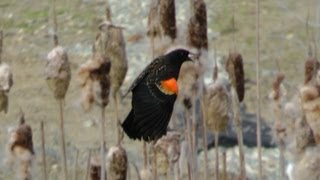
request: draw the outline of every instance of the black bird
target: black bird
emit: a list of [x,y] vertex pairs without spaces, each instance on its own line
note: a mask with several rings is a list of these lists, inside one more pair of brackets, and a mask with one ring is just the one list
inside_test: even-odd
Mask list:
[[167,127],[172,114],[174,103],[177,97],[178,91],[178,86],[177,81],[182,63],[190,61],[195,58],[195,54],[191,53],[187,50],[183,49],[176,49],[167,54],[154,59],[136,79],[128,90],[127,94],[132,90],[132,109],[122,124],[123,129],[130,138],[148,141],[153,141],[158,139],[167,133]]

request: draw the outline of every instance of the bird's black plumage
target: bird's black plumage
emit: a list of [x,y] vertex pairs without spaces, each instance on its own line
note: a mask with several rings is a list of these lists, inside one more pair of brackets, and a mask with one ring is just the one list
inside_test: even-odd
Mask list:
[[177,97],[176,93],[169,92],[162,89],[162,82],[174,78],[175,82],[178,78],[181,66],[186,61],[191,60],[189,56],[190,52],[183,49],[177,49],[163,56],[161,56],[152,61],[137,78],[129,89],[128,92],[132,91],[132,108],[126,119],[122,124],[123,129],[130,138],[135,139],[142,139],[146,141],[150,141],[159,139],[162,136],[166,134],[167,128],[173,109],[174,103]]

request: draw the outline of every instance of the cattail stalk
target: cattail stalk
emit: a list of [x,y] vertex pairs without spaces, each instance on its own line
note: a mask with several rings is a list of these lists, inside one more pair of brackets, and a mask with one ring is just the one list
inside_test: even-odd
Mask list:
[[115,94],[114,94],[115,110],[116,121],[115,124],[116,122],[117,136],[117,144],[120,145],[122,138],[122,132],[120,128],[119,110],[119,94],[117,93]]
[[261,141],[261,121],[260,117],[261,113],[261,102],[260,77],[260,0],[256,0],[256,84],[257,88],[256,92],[257,98],[257,136],[258,156],[258,160],[259,164],[258,169],[258,179],[261,180],[262,180],[262,160]]
[[77,175],[78,175],[77,171],[78,163],[79,150],[78,149],[74,150],[76,151],[75,154],[74,170],[74,177],[73,175],[74,179],[75,180],[79,179],[78,178]]
[[3,44],[3,32],[4,31],[0,30],[0,65],[2,62],[2,58]]
[[216,160],[215,169],[215,176],[216,180],[219,180],[220,179],[219,166],[219,133],[218,131],[214,133],[215,139],[215,156]]
[[203,128],[202,134],[203,138],[203,142],[204,156],[204,180],[207,180],[208,176],[208,156],[207,139],[207,126],[206,121],[207,117],[205,112],[204,111],[205,106],[204,104],[204,100],[202,97],[201,104],[202,114],[203,120],[203,124],[202,122]]
[[225,150],[222,154],[223,160],[223,179],[226,180],[227,178],[227,157],[226,152]]
[[43,174],[44,180],[45,180],[49,179],[47,177],[47,170],[46,159],[45,144],[45,138],[44,123],[42,120],[40,124],[41,134],[41,140],[42,156],[42,160],[43,170]]
[[91,153],[91,149],[89,149],[88,157],[87,162],[86,172],[85,176],[85,180],[89,180],[88,179],[90,172],[90,167]]
[[240,104],[238,99],[236,90],[233,88],[232,87],[233,91],[233,101],[235,105],[234,104],[235,110],[235,123],[237,130],[237,135],[239,150],[240,171],[240,176],[241,180],[245,180],[246,178],[245,160],[244,153],[243,136],[242,132],[243,132],[241,123],[240,110]]
[[197,168],[197,130],[196,107],[196,94],[195,90],[193,90],[192,95],[192,100],[193,104],[192,109],[192,130],[191,134],[192,140],[192,150],[191,148],[192,156],[192,162],[193,172],[194,178],[198,177]]
[[105,151],[106,153],[105,146],[106,141],[105,138],[105,107],[103,106],[101,106],[101,147],[100,151],[101,161],[102,159],[101,164],[101,172],[100,170],[101,174],[101,180],[105,180],[106,176],[105,178],[106,166],[106,158]]
[[192,159],[193,161],[192,154],[192,141],[191,132],[190,111],[189,113],[190,109],[186,110],[186,114],[184,120],[185,118],[185,124],[187,127],[185,131],[185,138],[187,142],[187,158],[188,176],[189,180],[193,179],[193,166]]
[[68,179],[67,160],[66,150],[65,143],[65,139],[64,124],[63,107],[63,99],[61,99],[59,100],[60,114],[60,124],[59,128],[60,126],[61,140],[61,151],[63,159],[63,167],[64,175],[66,180]]
[[153,171],[153,180],[157,180],[157,175],[158,177],[157,172],[157,153],[154,147],[152,147],[153,155],[153,168],[152,173]]
[[58,30],[57,20],[56,13],[56,0],[52,0],[52,17],[53,23],[52,21],[53,25],[53,40],[55,48],[57,46],[58,46],[59,43],[58,38],[57,30]]

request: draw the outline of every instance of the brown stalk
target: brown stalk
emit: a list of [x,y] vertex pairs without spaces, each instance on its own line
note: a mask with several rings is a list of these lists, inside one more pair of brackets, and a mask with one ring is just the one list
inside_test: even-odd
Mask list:
[[219,180],[220,179],[219,166],[219,141],[218,143],[219,139],[219,132],[215,132],[214,134],[215,138],[215,154],[216,152],[215,157],[216,161],[215,170],[215,176],[216,180]]
[[192,164],[193,170],[193,172],[194,178],[198,177],[197,159],[197,127],[196,110],[196,94],[195,89],[193,89],[192,94],[192,104],[193,102],[192,111],[192,130],[191,134],[192,142],[192,160],[193,166]]
[[227,171],[227,158],[226,151],[223,151],[222,155],[223,159],[223,178],[224,180],[228,179],[227,176],[228,178]]
[[204,99],[202,97],[201,104],[202,114],[203,120],[203,124],[202,122],[203,128],[202,134],[203,138],[203,142],[204,156],[204,180],[207,180],[208,176],[208,156],[207,139],[207,126],[206,124],[207,116],[204,109],[205,107],[204,103]]
[[157,180],[158,179],[157,176],[158,176],[157,169],[157,153],[154,147],[152,145],[153,158],[153,162],[152,166],[153,166],[152,170],[153,174],[153,180]]
[[256,0],[256,84],[257,91],[256,89],[257,95],[256,93],[257,99],[257,136],[258,156],[258,163],[259,161],[258,170],[258,179],[261,180],[262,180],[262,159],[261,140],[261,118],[260,120],[261,112],[261,95],[260,69],[260,0]]
[[45,180],[49,179],[47,177],[47,166],[46,159],[45,144],[45,136],[44,123],[42,120],[40,124],[41,134],[41,141],[42,157],[43,173],[44,180]]
[[58,36],[58,31],[57,33],[58,29],[57,21],[56,12],[56,0],[52,0],[52,6],[51,6],[53,25],[53,39],[54,45],[55,47],[59,45]]
[[65,137],[64,124],[63,107],[63,99],[61,99],[59,100],[60,114],[60,127],[59,125],[61,136],[60,135],[61,139],[61,151],[63,159],[63,164],[62,162],[63,166],[64,176],[66,180],[68,179],[67,161],[66,149],[65,142]]
[[74,176],[73,174],[74,180],[77,180],[78,179],[77,175],[78,175],[77,171],[78,165],[78,161],[79,151],[77,148],[75,151],[75,155],[74,170]]
[[89,149],[87,163],[86,169],[85,180],[89,180],[88,179],[90,172],[90,167],[91,153],[91,149]]
[[3,30],[0,30],[0,65],[2,63],[2,59],[3,45]]
[[106,179],[106,173],[105,175],[106,169],[106,158],[105,154],[106,154],[105,146],[106,142],[105,135],[105,106],[101,106],[101,119],[100,123],[101,133],[100,148],[101,164],[101,178],[99,179],[104,180]]

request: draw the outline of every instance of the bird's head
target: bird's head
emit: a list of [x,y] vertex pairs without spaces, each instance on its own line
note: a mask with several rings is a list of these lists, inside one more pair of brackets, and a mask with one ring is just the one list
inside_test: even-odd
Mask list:
[[179,66],[179,69],[183,62],[190,61],[194,61],[199,58],[199,55],[191,52],[185,49],[177,49],[170,52],[166,55],[168,60],[169,60],[171,64],[174,64]]

